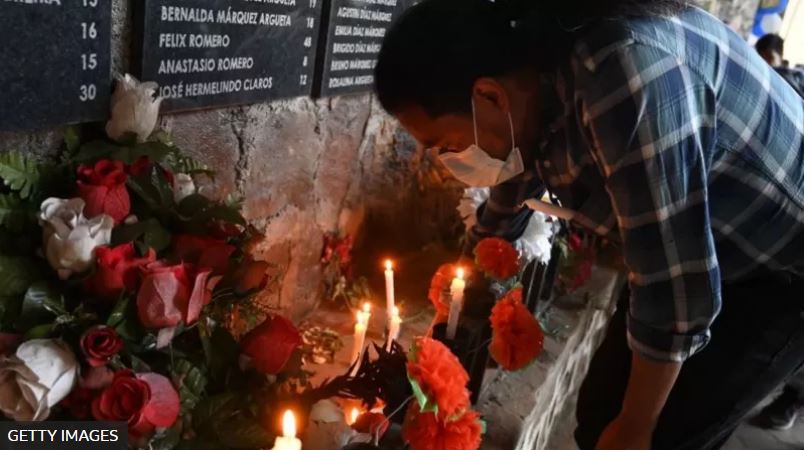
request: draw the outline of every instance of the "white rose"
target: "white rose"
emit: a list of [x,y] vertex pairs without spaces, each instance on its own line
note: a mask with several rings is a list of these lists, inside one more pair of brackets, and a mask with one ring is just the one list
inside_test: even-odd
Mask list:
[[89,269],[93,264],[95,257],[95,249],[99,246],[108,244],[111,240],[111,234],[114,222],[110,216],[103,214],[88,221],[83,215],[84,202],[79,198],[66,200],[55,198],[49,198],[42,203],[40,210],[40,223],[43,228],[43,240],[45,255],[50,264],[57,272],[61,279],[66,279],[74,273],[80,273]]
[[141,83],[131,75],[126,74],[123,78],[119,78],[111,102],[111,117],[106,126],[107,135],[113,139],[121,139],[127,132],[136,134],[138,142],[145,142],[156,126],[160,106],[163,98],[156,96],[158,88],[157,84],[152,82]]
[[316,403],[312,408],[308,421],[308,425],[305,430],[303,441],[305,450],[339,450],[350,442],[354,435],[356,434],[346,422],[344,414],[340,407],[336,403],[331,400],[323,400]]
[[191,175],[184,173],[175,174],[175,178],[173,192],[174,190],[174,199],[177,203],[189,196],[196,193],[196,187],[193,179]]
[[534,211],[525,230],[519,240],[516,241],[515,246],[520,252],[522,258],[526,263],[535,260],[543,264],[547,264],[551,258],[553,229],[553,223],[547,221],[547,216],[539,211]]
[[60,341],[48,339],[38,339],[25,342],[17,349],[16,354],[0,359],[0,410],[8,417],[18,421],[41,421],[47,419],[51,408],[71,392],[78,375],[78,362],[68,346]]

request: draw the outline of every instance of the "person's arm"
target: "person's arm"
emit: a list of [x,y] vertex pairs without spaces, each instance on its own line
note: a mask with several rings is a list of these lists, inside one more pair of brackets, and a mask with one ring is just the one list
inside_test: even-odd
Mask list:
[[477,222],[471,229],[467,230],[463,253],[465,257],[473,258],[473,251],[479,240],[488,237],[499,237],[512,242],[522,236],[528,224],[533,212],[521,204],[528,198],[541,197],[545,191],[543,183],[531,172],[527,172],[505,183],[490,188],[489,198],[479,206],[476,212]]
[[631,292],[628,320],[628,341],[634,355],[631,372],[621,414],[607,429],[598,446],[598,450],[646,450],[650,448],[650,437],[684,361],[709,341],[709,328],[720,309],[720,274],[710,222],[708,197],[709,161],[707,157],[715,139],[715,96],[712,88],[675,56],[654,48],[634,44],[618,51],[606,59],[593,71],[579,72],[579,83],[583,86],[584,118],[594,158],[605,179],[605,186],[617,217]]

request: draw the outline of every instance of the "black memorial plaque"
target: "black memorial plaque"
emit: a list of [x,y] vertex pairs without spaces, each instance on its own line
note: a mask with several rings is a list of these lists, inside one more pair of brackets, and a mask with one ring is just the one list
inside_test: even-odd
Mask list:
[[138,22],[142,24],[141,75],[143,80],[158,82],[163,98],[162,111],[166,112],[260,102],[274,99],[311,94],[322,0],[144,0]]
[[330,0],[325,7],[325,14],[328,14],[326,25],[326,40],[319,51],[324,53],[319,55],[316,85],[317,94],[321,96],[329,96],[370,91],[373,87],[373,71],[383,38],[391,23],[408,7],[415,3],[414,0]]
[[26,130],[105,119],[108,113],[111,85],[110,67],[111,5],[110,0],[1,0],[0,5],[0,96],[0,131]]

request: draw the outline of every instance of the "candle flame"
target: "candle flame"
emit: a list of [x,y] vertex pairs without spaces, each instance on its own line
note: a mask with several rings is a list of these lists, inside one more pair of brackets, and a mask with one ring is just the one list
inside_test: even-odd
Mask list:
[[352,408],[351,412],[349,425],[354,425],[357,421],[359,417],[360,414],[358,408],[354,407],[356,408]]
[[463,280],[465,275],[464,270],[462,267],[458,267],[456,271],[456,277],[459,279]]
[[393,263],[391,259],[386,259],[384,265],[385,263],[385,269],[391,271],[389,270],[393,270]]
[[398,318],[400,315],[400,311],[399,307],[395,306],[394,306],[392,310],[392,316]]
[[363,313],[368,314],[370,314],[371,310],[371,304],[368,302],[367,302],[363,304]]
[[286,437],[295,438],[296,434],[296,420],[292,410],[288,410],[284,413],[282,425],[283,436]]

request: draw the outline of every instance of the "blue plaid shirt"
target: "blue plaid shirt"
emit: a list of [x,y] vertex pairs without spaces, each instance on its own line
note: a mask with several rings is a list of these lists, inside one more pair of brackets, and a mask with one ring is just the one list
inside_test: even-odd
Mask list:
[[721,308],[721,283],[747,278],[764,269],[804,274],[804,101],[757,53],[718,19],[692,7],[676,16],[605,21],[584,32],[567,64],[552,79],[560,105],[556,120],[545,132],[542,147],[532,153],[535,161],[523,175],[492,189],[490,200],[478,211],[478,223],[469,238],[492,235],[515,239],[521,234],[530,212],[519,207],[525,198],[542,195],[542,179],[564,206],[578,211],[577,223],[602,235],[617,234],[621,240],[631,289],[628,338],[631,348],[649,359],[681,362],[702,348],[710,339],[709,329]]

